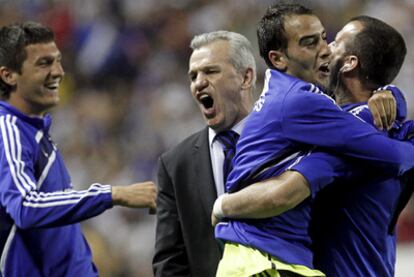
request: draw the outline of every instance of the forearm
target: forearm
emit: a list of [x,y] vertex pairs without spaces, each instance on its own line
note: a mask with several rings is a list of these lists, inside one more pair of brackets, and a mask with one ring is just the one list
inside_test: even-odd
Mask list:
[[56,227],[76,223],[97,215],[101,213],[112,206],[110,186],[97,184],[93,184],[88,190],[80,191],[75,190],[49,193],[45,193],[34,191],[29,192],[23,199],[20,194],[15,191],[9,191],[5,192],[9,201],[5,202],[11,216],[18,227],[23,229],[34,228]]
[[112,199],[113,205],[136,208],[150,208],[150,213],[155,214],[157,189],[153,182],[147,181],[148,182],[137,183],[126,186],[112,186]]
[[292,171],[288,171],[279,176],[257,183],[251,185],[235,193],[225,195],[222,200],[222,205],[223,217],[236,218],[265,218],[278,215],[294,207],[300,203],[310,195],[310,190],[306,180],[302,175],[297,172]]

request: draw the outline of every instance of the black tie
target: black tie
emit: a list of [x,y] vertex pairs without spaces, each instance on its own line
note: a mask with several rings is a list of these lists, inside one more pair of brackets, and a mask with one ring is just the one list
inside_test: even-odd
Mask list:
[[236,143],[237,143],[239,136],[236,132],[229,130],[231,131],[225,131],[217,134],[216,137],[218,141],[222,144],[223,148],[224,155],[223,172],[223,178],[225,189],[226,191],[226,185],[227,177],[230,172],[232,169],[232,160],[235,154]]

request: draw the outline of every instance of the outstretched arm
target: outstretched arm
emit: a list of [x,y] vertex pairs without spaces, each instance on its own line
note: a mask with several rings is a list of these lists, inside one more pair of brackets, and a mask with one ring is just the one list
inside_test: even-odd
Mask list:
[[145,182],[132,184],[128,186],[112,186],[112,197],[113,205],[135,208],[150,208],[150,213],[155,215],[157,190],[155,184],[152,182],[149,181]]

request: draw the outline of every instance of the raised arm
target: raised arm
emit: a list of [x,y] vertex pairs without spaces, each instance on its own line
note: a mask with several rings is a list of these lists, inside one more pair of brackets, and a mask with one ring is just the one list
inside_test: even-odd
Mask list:
[[370,125],[359,118],[342,110],[329,98],[322,94],[317,94],[304,91],[304,93],[296,95],[286,101],[283,107],[282,129],[286,137],[292,141],[299,144],[317,146],[328,151],[333,151],[340,154],[357,158],[365,161],[379,167],[384,168],[392,174],[399,175],[414,167],[414,145],[406,142],[402,142],[390,139]]

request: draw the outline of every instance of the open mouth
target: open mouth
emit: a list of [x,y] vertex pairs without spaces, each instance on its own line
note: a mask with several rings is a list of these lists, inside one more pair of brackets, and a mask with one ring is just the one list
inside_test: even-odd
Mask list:
[[59,86],[59,84],[53,83],[52,84],[48,84],[44,85],[47,89],[52,90],[57,90]]
[[209,109],[213,107],[214,101],[212,97],[206,94],[204,94],[199,97],[199,102],[203,105],[205,109]]
[[320,65],[319,70],[320,71],[324,73],[329,74],[329,63],[323,63],[325,64]]

